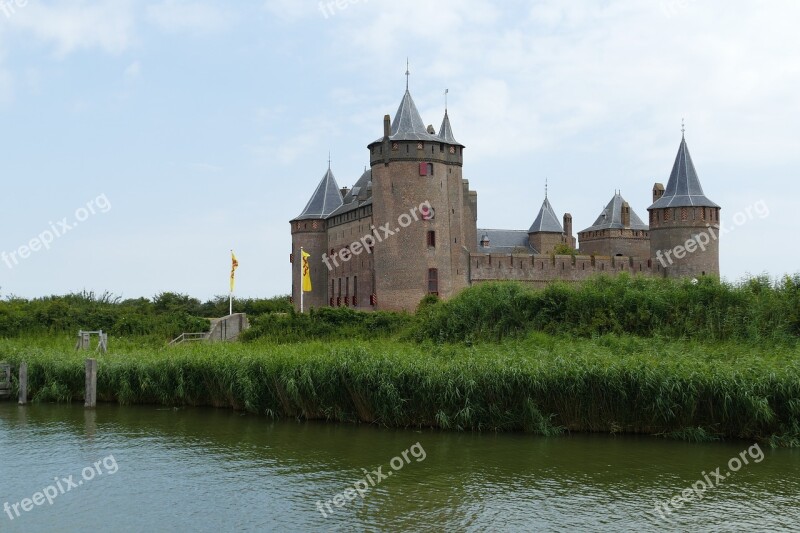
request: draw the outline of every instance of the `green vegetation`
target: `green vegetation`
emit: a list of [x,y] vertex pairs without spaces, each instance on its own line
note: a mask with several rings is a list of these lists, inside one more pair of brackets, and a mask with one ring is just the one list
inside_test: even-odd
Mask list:
[[511,336],[521,336],[530,331],[591,337],[611,333],[670,339],[700,339],[706,342],[741,341],[756,344],[795,344],[800,334],[800,275],[787,277],[773,285],[766,277],[753,278],[737,285],[722,283],[713,278],[704,278],[697,281],[657,279],[622,275],[614,278],[597,277],[580,284],[553,283],[540,292],[512,282],[477,285],[448,301],[426,307],[418,313],[412,337],[417,340],[427,339],[442,342],[462,342],[495,341]]
[[[228,407],[268,416],[364,422],[396,427],[435,427],[464,430],[519,430],[548,435],[571,431],[648,433],[687,439],[745,438],[766,440],[775,445],[800,445],[800,359],[796,348],[762,350],[736,343],[703,344],[686,341],[663,343],[635,337],[604,336],[594,339],[576,339],[533,333],[524,338],[470,347],[427,343],[415,345],[388,340],[315,342],[281,345],[261,341],[247,344],[198,345],[169,349],[118,347],[113,354],[99,356],[98,399],[126,404],[201,405]],[[29,365],[30,387],[35,401],[75,401],[83,398],[83,355],[69,349],[0,340],[0,351],[15,365],[24,359]]]
[[[372,423],[393,427],[433,427],[462,430],[518,430],[547,436],[572,431],[644,433],[695,441],[734,438],[760,439],[776,446],[800,446],[800,274],[774,283],[759,277],[732,286],[708,278],[694,282],[626,277],[599,278],[577,285],[554,284],[540,292],[512,282],[477,285],[445,303],[432,296],[422,300],[416,314],[367,313],[346,309],[320,309],[300,316],[283,299],[250,302],[252,325],[241,343],[165,348],[163,339],[120,332],[111,339],[111,354],[99,356],[98,399],[126,404],[201,405],[227,407],[268,416]],[[221,315],[214,306],[167,292],[151,301],[102,302],[103,298],[64,297],[23,303],[13,299],[0,303],[0,342],[2,358],[15,365],[25,360],[29,365],[30,391],[35,401],[76,401],[83,398],[85,353],[73,352],[72,336],[79,327],[93,327],[106,316],[113,335],[121,316],[149,317],[156,324],[208,314]],[[7,324],[15,309],[29,326],[15,329]],[[61,312],[25,315],[49,307]]]
[[[29,300],[12,296],[0,301],[0,337],[9,337],[68,333],[72,336],[80,330],[103,330],[113,336],[149,336],[161,340],[173,338],[183,332],[204,332],[210,327],[207,318],[226,316],[229,310],[227,297],[219,297],[204,303],[188,296],[169,292],[159,294],[151,300],[144,298],[123,300],[108,293],[97,295],[90,291],[62,296],[53,296]],[[285,296],[266,300],[234,300],[234,312],[245,312],[251,314],[287,311],[292,308]]]

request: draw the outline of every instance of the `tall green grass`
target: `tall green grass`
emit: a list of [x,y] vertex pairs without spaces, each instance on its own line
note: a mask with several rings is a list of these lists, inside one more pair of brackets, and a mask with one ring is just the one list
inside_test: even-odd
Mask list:
[[446,342],[495,341],[533,331],[589,337],[612,333],[675,339],[701,339],[708,342],[727,341],[744,341],[750,343],[795,344],[800,336],[800,274],[774,282],[764,277],[751,278],[738,284],[723,283],[714,278],[703,278],[695,282],[621,275],[613,278],[600,276],[576,285],[556,283],[538,291],[514,282],[486,283],[469,288],[450,300],[421,307],[411,339]]
[[[474,346],[401,343],[389,340],[308,342],[284,345],[269,343],[202,345],[175,349],[121,348],[99,358],[98,399],[107,402],[228,407],[267,416],[359,422],[395,427],[435,427],[454,430],[523,431],[550,436],[568,431],[653,434],[692,440],[727,438],[759,439],[783,446],[800,446],[800,359],[797,347],[756,348],[738,343],[655,342],[651,339],[608,335],[592,339],[565,338],[536,333],[521,339]],[[30,390],[35,401],[77,401],[83,398],[85,353],[75,353],[70,347],[34,346],[16,341],[0,341],[0,353],[15,366],[24,359],[29,365]]]

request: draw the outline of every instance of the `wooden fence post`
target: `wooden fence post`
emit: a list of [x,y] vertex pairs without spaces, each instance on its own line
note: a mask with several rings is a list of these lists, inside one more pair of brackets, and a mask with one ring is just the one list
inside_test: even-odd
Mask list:
[[28,397],[27,389],[28,383],[28,367],[27,363],[22,362],[24,363],[20,363],[19,372],[19,405],[26,405]]
[[85,385],[86,389],[85,394],[85,408],[92,408],[96,407],[97,372],[97,359],[87,359],[85,367],[86,369],[86,378]]

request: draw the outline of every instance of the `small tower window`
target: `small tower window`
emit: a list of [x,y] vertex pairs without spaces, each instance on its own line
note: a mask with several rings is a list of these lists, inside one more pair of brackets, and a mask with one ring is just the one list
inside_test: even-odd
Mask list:
[[436,246],[436,232],[432,230],[427,232],[427,246],[430,248],[435,248]]

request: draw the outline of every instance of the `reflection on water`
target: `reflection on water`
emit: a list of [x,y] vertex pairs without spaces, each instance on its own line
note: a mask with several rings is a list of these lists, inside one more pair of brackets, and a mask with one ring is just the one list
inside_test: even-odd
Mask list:
[[[657,517],[655,502],[666,502],[718,467],[725,473],[730,459],[754,444],[748,441],[695,445],[652,438],[578,435],[549,439],[519,434],[462,434],[317,423],[279,422],[225,410],[103,406],[94,411],[77,406],[19,406],[0,402],[0,504],[21,502],[63,477],[81,478],[81,473],[112,453],[120,469],[112,476],[103,475],[34,508],[12,521],[6,511],[0,517],[0,531],[330,531],[472,531],[673,530],[677,531],[788,530],[800,523],[799,451],[764,449],[764,461],[747,465],[671,515],[667,522]],[[384,473],[391,471],[390,461],[418,442],[426,451],[424,462],[412,461],[363,495],[337,508],[333,498],[380,466]],[[316,503],[330,501],[334,514],[324,518]]]

